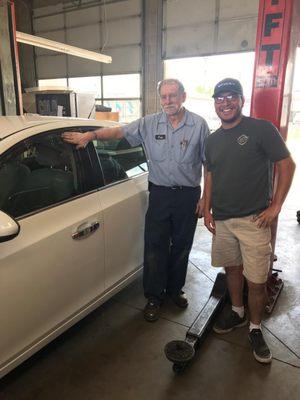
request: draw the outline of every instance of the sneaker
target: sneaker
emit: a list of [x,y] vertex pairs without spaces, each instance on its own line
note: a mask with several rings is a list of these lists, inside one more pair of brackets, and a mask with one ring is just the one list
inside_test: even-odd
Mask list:
[[242,327],[246,325],[247,325],[248,321],[246,315],[246,313],[242,318],[235,312],[234,312],[231,308],[230,311],[221,315],[220,317],[216,322],[213,327],[213,331],[220,334],[228,333],[229,332],[236,328]]
[[261,330],[259,329],[252,329],[249,334],[249,338],[253,353],[254,356],[257,361],[263,363],[270,363],[272,360],[272,354],[268,346],[265,341]]
[[160,315],[160,302],[156,300],[152,299],[149,299],[144,309],[144,319],[149,322],[154,322],[158,320]]

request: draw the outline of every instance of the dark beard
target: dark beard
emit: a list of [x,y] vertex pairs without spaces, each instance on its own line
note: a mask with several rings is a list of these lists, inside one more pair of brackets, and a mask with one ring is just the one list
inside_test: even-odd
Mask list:
[[220,118],[222,122],[229,124],[233,123],[234,122],[240,118],[241,116],[241,110],[240,112],[230,119],[222,120],[224,119]]

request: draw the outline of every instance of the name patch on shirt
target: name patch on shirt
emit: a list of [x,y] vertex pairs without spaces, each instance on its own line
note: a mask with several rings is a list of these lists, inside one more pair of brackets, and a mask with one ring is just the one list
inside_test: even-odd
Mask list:
[[157,134],[156,136],[155,134],[155,139],[158,140],[165,140],[166,139],[166,135],[164,134]]

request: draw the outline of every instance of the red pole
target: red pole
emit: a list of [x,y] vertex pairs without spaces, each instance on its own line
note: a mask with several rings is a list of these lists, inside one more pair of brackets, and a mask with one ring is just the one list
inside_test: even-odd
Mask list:
[[[287,136],[289,118],[292,95],[292,88],[293,76],[296,53],[296,49],[299,42],[300,8],[300,0],[260,0],[259,8],[256,47],[253,87],[251,103],[251,116],[268,120],[276,126],[285,140]],[[269,303],[266,311],[271,312],[278,296],[283,285],[282,282],[271,269],[268,281],[268,291]],[[274,253],[276,240],[277,224],[277,218],[272,225],[272,243],[273,253],[271,259],[271,268],[273,267]],[[276,184],[276,174],[275,176],[275,186]]]
[[286,139],[291,100],[293,74],[296,52],[299,36],[300,8],[300,0],[260,0],[256,46],[256,52],[251,109],[251,116],[268,120],[272,122],[280,131],[285,140]]

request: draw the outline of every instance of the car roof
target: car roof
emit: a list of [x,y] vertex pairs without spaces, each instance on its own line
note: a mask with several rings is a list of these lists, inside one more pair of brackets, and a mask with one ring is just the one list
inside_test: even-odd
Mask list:
[[117,126],[121,124],[110,121],[102,121],[91,119],[85,119],[62,117],[58,117],[42,116],[35,114],[28,114],[23,116],[0,116],[0,141],[6,137],[21,131],[35,127],[44,125],[46,130],[51,129],[51,125],[55,124],[60,123],[61,127],[70,127],[78,125],[79,126],[93,126],[97,127],[104,126]]

